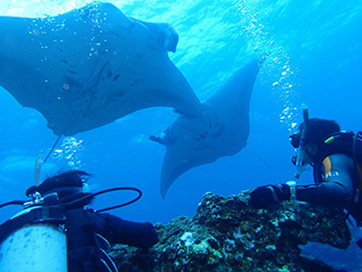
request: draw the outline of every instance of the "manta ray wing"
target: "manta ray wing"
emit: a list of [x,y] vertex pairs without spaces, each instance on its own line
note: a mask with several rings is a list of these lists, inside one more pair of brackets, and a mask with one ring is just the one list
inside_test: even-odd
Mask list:
[[48,126],[56,134],[72,135],[104,125],[135,111],[149,107],[160,106],[174,107],[178,111],[205,119],[203,108],[184,77],[168,58],[168,51],[175,51],[179,35],[168,24],[148,23],[127,17],[112,4],[95,2],[80,9],[76,9],[58,16],[41,19],[0,17],[0,84],[16,98],[21,105],[37,109],[48,120]]
[[164,133],[163,137],[151,137],[151,139],[165,145],[167,149],[162,168],[161,177],[161,194],[164,198],[168,190],[175,180],[181,175],[190,169],[204,164],[211,163],[224,156],[231,156],[239,152],[245,147],[247,139],[249,135],[249,107],[252,89],[259,70],[259,66],[258,61],[254,60],[237,71],[215,95],[208,100],[204,105],[210,120],[211,126],[208,126],[196,118],[191,118],[181,115]]

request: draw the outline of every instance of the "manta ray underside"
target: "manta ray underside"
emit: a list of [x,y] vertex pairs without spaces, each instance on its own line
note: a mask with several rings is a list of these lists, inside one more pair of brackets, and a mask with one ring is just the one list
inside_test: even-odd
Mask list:
[[224,156],[231,156],[242,150],[246,145],[249,132],[249,107],[252,89],[262,61],[253,60],[249,63],[237,71],[217,92],[217,93],[203,104],[208,116],[210,120],[211,126],[207,125],[196,118],[192,118],[182,115],[173,122],[160,137],[152,136],[149,138],[166,146],[166,154],[164,158],[161,175],[161,195],[164,198],[169,188],[178,177],[190,169],[205,164],[211,163]]
[[82,8],[73,10],[57,16],[40,19],[8,17],[0,17],[0,84],[24,106],[36,109],[47,119],[49,128],[57,135],[72,135],[104,125],[135,111],[149,107],[160,106],[174,107],[177,111],[195,116],[205,120],[204,111],[201,104],[183,76],[168,58],[168,51],[175,51],[178,40],[178,35],[173,28],[166,24],[143,22],[126,16],[112,4],[95,2]]

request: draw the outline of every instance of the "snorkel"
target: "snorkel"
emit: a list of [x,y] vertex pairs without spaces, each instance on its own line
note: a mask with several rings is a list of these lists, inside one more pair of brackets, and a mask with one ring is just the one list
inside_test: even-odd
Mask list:
[[54,150],[56,146],[60,139],[61,139],[62,135],[59,135],[56,140],[52,147],[48,153],[45,159],[43,161],[41,155],[38,156],[36,161],[35,164],[34,178],[35,182],[35,186],[38,186],[40,183],[40,175],[42,163],[43,165],[48,159]]
[[306,154],[305,149],[305,137],[307,134],[309,117],[308,108],[305,104],[302,104],[303,116],[304,124],[303,129],[300,140],[300,143],[296,160],[296,172],[294,176],[299,179],[301,175],[306,169],[308,164],[305,164],[305,158]]

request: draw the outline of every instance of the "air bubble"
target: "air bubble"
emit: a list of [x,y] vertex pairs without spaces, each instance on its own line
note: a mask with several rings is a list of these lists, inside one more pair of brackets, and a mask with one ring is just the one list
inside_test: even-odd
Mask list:
[[83,165],[82,161],[80,159],[80,155],[81,153],[84,149],[83,144],[83,140],[75,138],[76,137],[66,137],[63,141],[60,148],[53,151],[52,159],[59,161],[67,161],[68,167],[72,169],[80,169]]

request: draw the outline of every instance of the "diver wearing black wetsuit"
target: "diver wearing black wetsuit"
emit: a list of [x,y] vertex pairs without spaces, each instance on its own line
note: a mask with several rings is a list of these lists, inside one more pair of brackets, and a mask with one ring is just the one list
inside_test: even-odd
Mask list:
[[[68,272],[96,271],[109,271],[113,272],[117,270],[112,260],[106,253],[107,241],[111,244],[124,244],[141,248],[149,248],[158,242],[158,235],[151,223],[141,223],[128,221],[107,213],[98,213],[83,207],[92,201],[92,198],[83,198],[90,193],[83,192],[83,186],[89,174],[82,171],[71,171],[46,179],[43,183],[38,186],[33,186],[28,189],[26,194],[30,195],[36,192],[40,193],[43,197],[56,193],[57,198],[56,202],[51,204],[75,203],[67,206],[64,212],[67,243],[68,259]],[[77,201],[80,199],[86,199],[83,201]]]
[[319,183],[308,185],[300,185],[296,186],[296,199],[299,200],[322,205],[341,205],[344,207],[349,207],[352,203],[354,197],[354,193],[359,182],[359,175],[352,158],[344,154],[335,154],[327,157],[323,160],[322,169],[319,170],[325,178]]
[[[124,244],[141,248],[149,248],[159,241],[156,231],[151,223],[140,223],[128,221],[107,213],[103,213],[99,214],[86,209],[72,209],[65,212],[67,231],[68,272],[83,271],[116,271],[113,267],[112,260],[100,250],[106,250],[108,247],[98,235],[105,238],[110,244]],[[99,262],[100,259],[107,263],[108,268]]]
[[[303,122],[299,127],[299,132],[290,137],[293,147],[300,149],[303,142],[302,159],[301,164],[303,167],[309,164],[314,168],[314,174],[315,184],[291,186],[284,184],[260,186],[253,190],[250,195],[251,198],[249,202],[252,206],[259,208],[266,207],[270,204],[292,199],[328,206],[337,206],[346,209],[356,220],[359,225],[362,220],[362,210],[355,202],[355,197],[360,183],[361,177],[356,159],[353,154],[353,141],[354,133],[341,133],[339,125],[332,121],[314,118],[308,121],[308,129],[302,140],[303,126]],[[296,157],[294,157],[294,165],[296,162]]]

